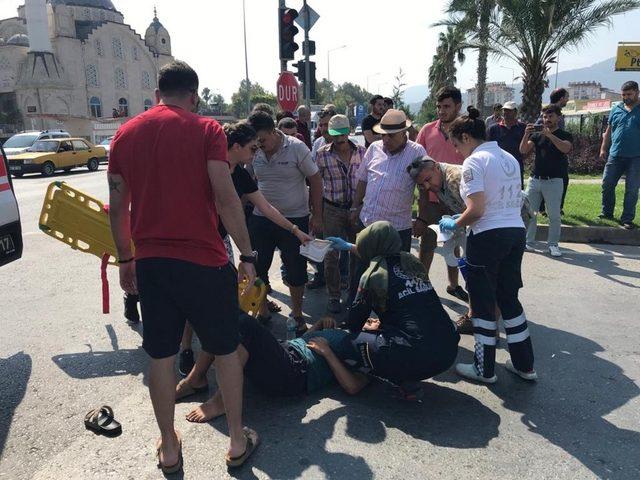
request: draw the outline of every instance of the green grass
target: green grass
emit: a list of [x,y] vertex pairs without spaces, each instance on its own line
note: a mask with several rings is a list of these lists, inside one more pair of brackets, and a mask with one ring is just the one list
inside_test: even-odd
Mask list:
[[[571,184],[570,182],[568,189],[564,207],[564,214],[562,218],[562,224],[576,226],[596,226],[619,227],[618,221],[604,220],[597,218],[600,213],[601,207],[601,186],[597,184]],[[613,217],[619,219],[622,211],[622,203],[624,195],[624,185],[621,185],[616,188],[616,206]],[[538,224],[548,224],[548,218],[538,214]],[[640,213],[638,207],[635,214],[637,218]]]
[[602,179],[602,173],[598,173],[600,174],[570,174],[569,177],[570,179],[587,180],[598,179]]

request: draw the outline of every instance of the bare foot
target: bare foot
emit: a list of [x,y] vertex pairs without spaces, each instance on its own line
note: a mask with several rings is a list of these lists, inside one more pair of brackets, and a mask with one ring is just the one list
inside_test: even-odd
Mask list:
[[162,439],[158,439],[156,446],[157,452],[157,459],[161,466],[165,467],[169,467],[177,464],[180,458],[181,442],[181,435],[175,430],[175,435],[171,438],[163,442]]
[[218,391],[211,399],[210,399],[194,409],[186,415],[186,419],[190,422],[197,423],[204,423],[225,414],[224,404],[221,396]]
[[175,397],[177,401],[178,400],[189,396],[199,392],[200,389],[207,387],[207,383],[206,379],[199,381],[190,381],[186,378],[180,381],[176,386],[176,393]]

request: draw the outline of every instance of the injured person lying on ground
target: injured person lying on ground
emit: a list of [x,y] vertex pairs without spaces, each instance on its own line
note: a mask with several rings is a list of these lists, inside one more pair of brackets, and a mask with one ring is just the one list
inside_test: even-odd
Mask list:
[[[244,367],[244,373],[250,383],[266,394],[277,396],[299,395],[313,392],[336,381],[348,394],[356,394],[369,383],[368,377],[361,373],[350,371],[340,359],[347,359],[351,363],[355,363],[358,354],[349,338],[350,333],[335,328],[335,321],[331,318],[321,319],[302,337],[280,343],[272,333],[255,319],[241,312],[239,321],[240,331],[240,344],[238,351]],[[176,400],[207,390],[207,371],[216,358],[202,351],[193,369],[176,387]],[[187,414],[187,420],[198,423],[207,422],[225,413],[225,407],[219,389],[211,398]]]
[[[389,222],[378,221],[372,224],[358,234],[355,246],[337,237],[326,238],[334,243],[334,248],[353,252],[369,265],[360,280],[358,292],[348,318],[348,326],[353,335],[351,339],[354,347],[360,352],[358,370],[389,381],[408,393],[416,388],[415,383],[446,371],[455,361],[459,339],[455,326],[444,309],[428,278],[426,270],[420,261],[410,253],[401,252],[402,242],[398,233]],[[378,321],[369,318],[373,310],[378,317]]]

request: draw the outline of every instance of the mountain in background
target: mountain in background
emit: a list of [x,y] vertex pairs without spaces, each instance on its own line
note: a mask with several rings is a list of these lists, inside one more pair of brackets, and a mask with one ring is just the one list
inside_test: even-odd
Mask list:
[[[565,86],[570,82],[574,82],[593,81],[601,83],[602,87],[612,89],[617,91],[625,81],[634,80],[640,83],[640,72],[618,72],[614,71],[615,57],[613,57],[590,66],[583,68],[559,72],[557,82],[555,73],[549,76],[549,88],[545,89],[543,97],[543,103],[548,102],[551,91],[557,86]],[[428,85],[418,85],[409,87],[404,91],[403,99],[409,106],[412,112],[416,113],[420,110],[422,103],[429,93]],[[514,84],[515,92],[515,99],[516,103],[520,104],[522,99],[521,91],[523,87],[521,83]],[[463,101],[465,100],[466,88],[463,91]]]

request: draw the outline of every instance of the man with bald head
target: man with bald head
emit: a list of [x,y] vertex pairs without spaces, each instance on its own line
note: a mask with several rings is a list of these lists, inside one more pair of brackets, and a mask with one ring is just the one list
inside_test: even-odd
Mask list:
[[302,105],[297,108],[297,130],[300,135],[304,138],[304,142],[310,150],[312,148],[311,138],[309,126],[311,119],[311,112],[306,106]]

